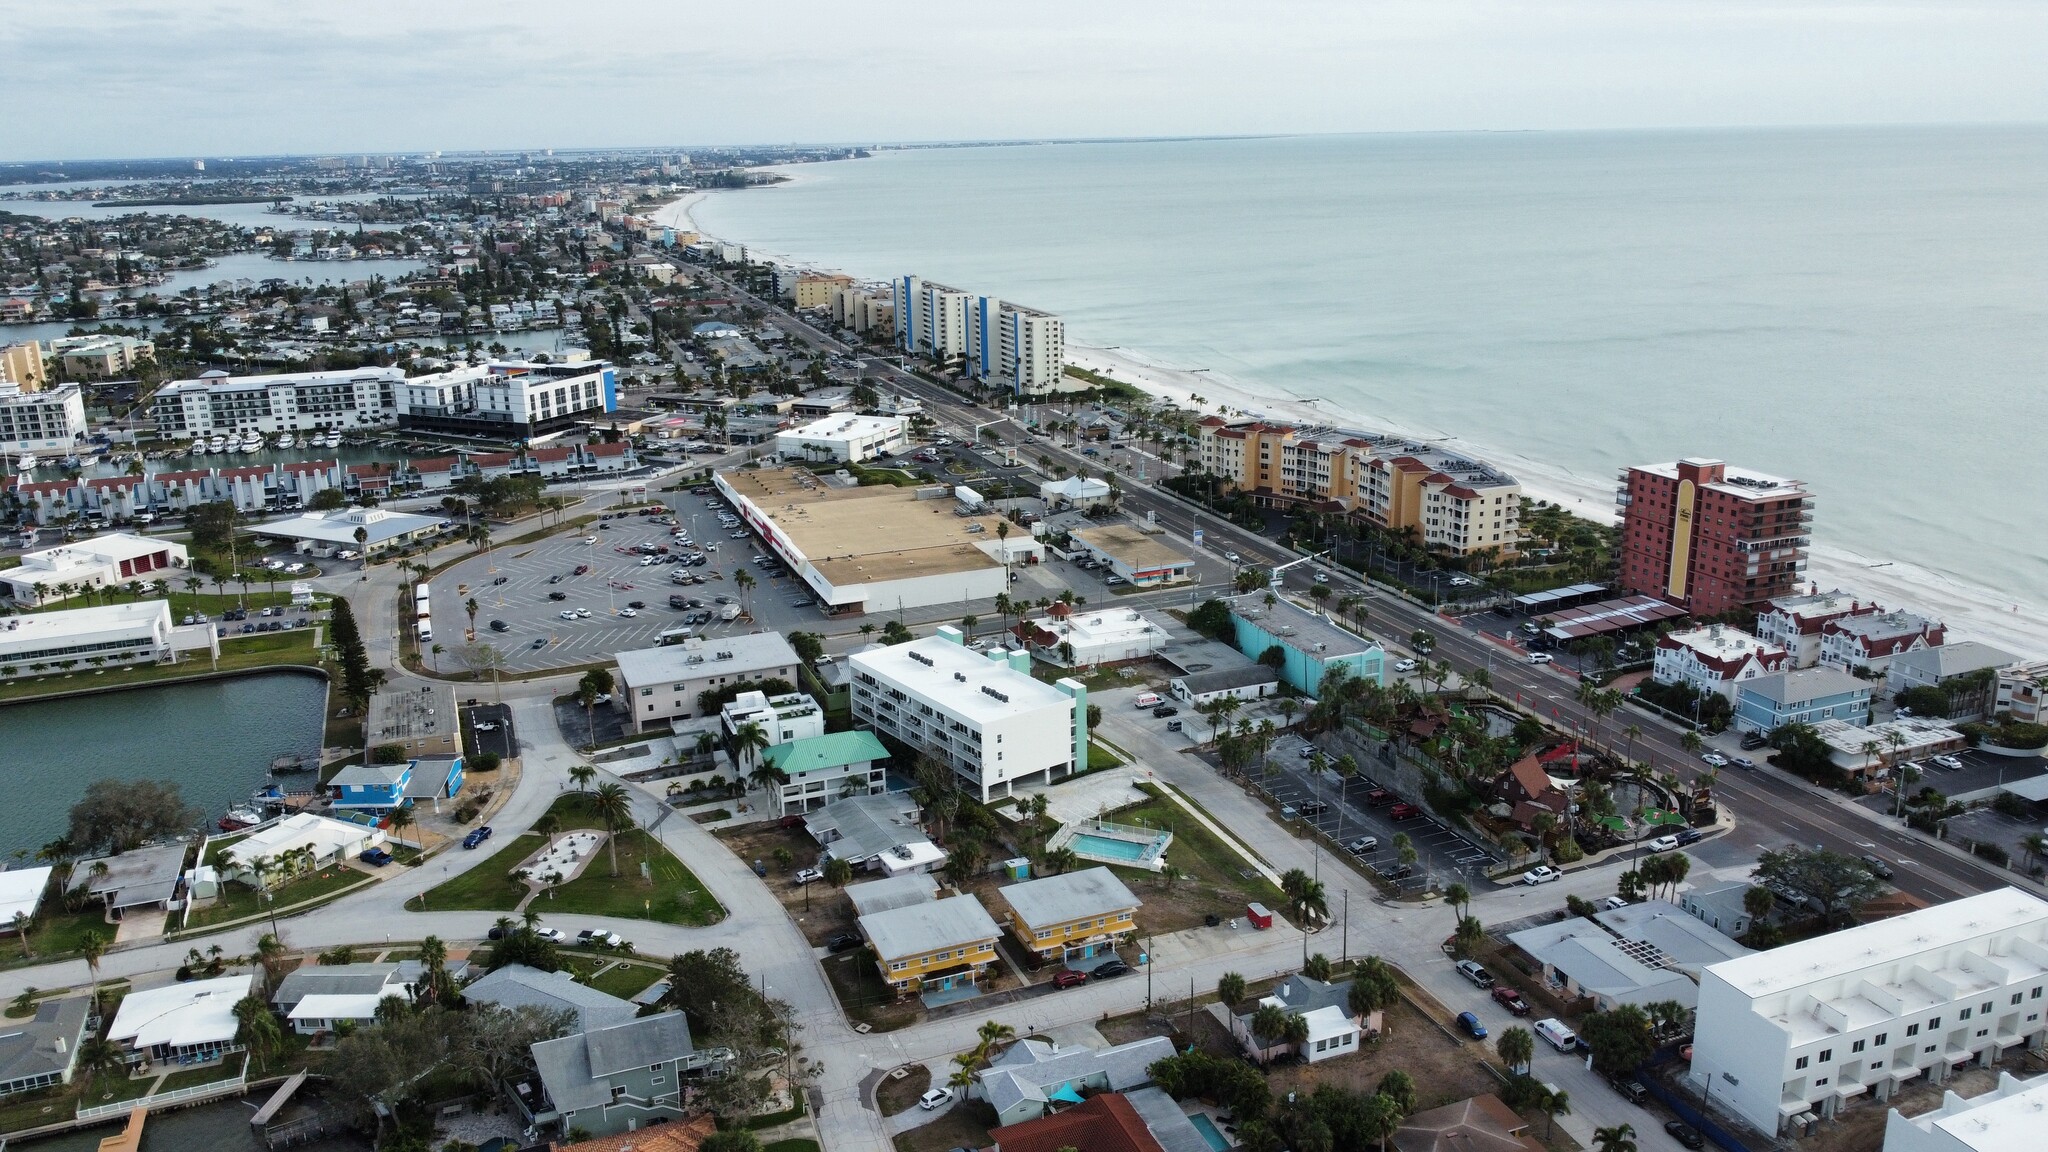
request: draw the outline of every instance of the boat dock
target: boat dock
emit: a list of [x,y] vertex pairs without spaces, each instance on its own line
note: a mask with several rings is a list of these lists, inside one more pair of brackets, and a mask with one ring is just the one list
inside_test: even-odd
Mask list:
[[265,1104],[252,1115],[250,1121],[252,1125],[259,1128],[269,1123],[284,1106],[307,1079],[308,1074],[304,1069],[295,1073],[282,1083]]
[[148,1111],[147,1105],[138,1105],[131,1110],[124,1128],[119,1134],[102,1139],[98,1146],[98,1152],[138,1152]]

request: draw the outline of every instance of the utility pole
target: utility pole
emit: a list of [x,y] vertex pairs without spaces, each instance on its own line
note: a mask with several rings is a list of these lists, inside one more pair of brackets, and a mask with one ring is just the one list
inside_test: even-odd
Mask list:
[[1344,891],[1343,936],[1340,946],[1340,961],[1348,961],[1348,934],[1349,900],[1350,893],[1348,887]]

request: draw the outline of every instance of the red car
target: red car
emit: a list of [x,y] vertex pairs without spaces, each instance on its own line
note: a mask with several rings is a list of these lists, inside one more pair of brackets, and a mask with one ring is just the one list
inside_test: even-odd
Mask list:
[[1374,788],[1367,793],[1365,799],[1371,807],[1384,807],[1394,803],[1396,798],[1392,793],[1384,789]]
[[590,565],[586,564],[578,564],[574,570],[574,574],[579,576],[586,574],[590,571]]
[[1056,989],[1064,989],[1085,983],[1087,979],[1087,973],[1070,969],[1064,969],[1054,975],[1051,982]]
[[1527,1016],[1531,1010],[1516,989],[1505,985],[1496,985],[1491,992],[1492,999],[1515,1016]]
[[1422,811],[1418,806],[1407,803],[1399,803],[1392,806],[1389,810],[1390,818],[1396,821],[1401,821],[1422,816]]

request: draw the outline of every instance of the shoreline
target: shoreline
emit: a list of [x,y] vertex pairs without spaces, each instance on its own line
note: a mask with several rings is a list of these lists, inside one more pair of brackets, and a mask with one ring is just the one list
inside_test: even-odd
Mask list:
[[[1252,386],[1212,371],[1181,369],[1125,350],[1068,343],[1067,362],[1136,387],[1159,400],[1197,414],[1262,416],[1292,423],[1333,424],[1400,435],[1465,451],[1514,475],[1528,497],[1556,504],[1579,516],[1607,524],[1615,523],[1613,477],[1586,477],[1562,465],[1510,449],[1477,443],[1451,432],[1420,429],[1302,398],[1260,396]],[[1889,609],[1915,611],[1935,617],[1949,629],[1950,640],[1977,639],[2029,659],[2048,654],[2048,605],[1985,586],[1963,581],[1909,562],[1868,555],[1842,545],[1819,543],[1809,546],[1806,582],[1823,590],[1838,588],[1879,601]],[[665,205],[654,214],[662,223],[704,235],[689,210],[713,194],[698,190]],[[796,255],[764,252],[760,254],[801,262]]]

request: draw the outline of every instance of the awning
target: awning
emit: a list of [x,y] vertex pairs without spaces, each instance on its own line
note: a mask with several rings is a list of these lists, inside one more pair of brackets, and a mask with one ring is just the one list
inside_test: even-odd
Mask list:
[[1919,1067],[1911,1065],[1895,1067],[1888,1072],[1889,1077],[1896,1082],[1903,1082],[1922,1075],[1922,1071]]
[[1868,1090],[1865,1084],[1853,1082],[1843,1082],[1834,1086],[1834,1095],[1839,1099],[1847,1099],[1863,1094]]
[[2048,773],[2044,773],[2002,785],[2003,791],[2033,802],[2048,801]]
[[1071,1084],[1062,1084],[1060,1088],[1048,1096],[1049,1100],[1068,1103],[1079,1104],[1084,1101]]

